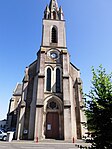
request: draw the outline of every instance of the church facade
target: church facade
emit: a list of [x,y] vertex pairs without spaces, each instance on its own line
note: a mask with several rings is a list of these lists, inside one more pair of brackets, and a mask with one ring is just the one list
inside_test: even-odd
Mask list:
[[73,138],[77,139],[81,139],[85,131],[84,125],[83,125],[86,120],[84,113],[82,109],[83,102],[82,95],[82,82],[80,78],[80,70],[73,65],[70,61],[70,57],[67,49],[66,42],[66,33],[65,22],[63,12],[61,7],[59,8],[56,0],[50,0],[50,4],[46,8],[44,12],[42,36],[42,42],[39,50],[37,54],[37,59],[26,68],[22,86],[22,90],[21,101],[18,106],[18,115],[16,129],[16,137],[19,141],[19,139],[39,140],[44,139],[56,139],[69,140]]

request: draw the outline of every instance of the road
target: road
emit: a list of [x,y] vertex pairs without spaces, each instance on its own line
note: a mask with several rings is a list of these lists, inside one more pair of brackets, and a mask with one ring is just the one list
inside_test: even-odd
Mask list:
[[29,143],[21,142],[23,143],[19,142],[20,143],[14,142],[16,143],[12,142],[10,143],[6,142],[2,142],[1,140],[0,145],[0,149],[79,149],[74,145],[76,144],[68,143],[57,144],[59,143],[55,144],[43,144]]

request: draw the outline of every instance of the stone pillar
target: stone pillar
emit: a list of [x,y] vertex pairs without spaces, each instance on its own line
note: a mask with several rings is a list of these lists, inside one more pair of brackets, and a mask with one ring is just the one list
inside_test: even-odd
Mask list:
[[38,79],[37,88],[37,93],[36,102],[36,106],[35,121],[35,126],[34,139],[36,142],[37,138],[40,139],[42,139],[42,130],[43,126],[42,128],[43,120],[43,110],[44,94],[44,85],[45,69],[45,50],[47,50],[43,47],[41,47],[40,52],[38,54],[38,58],[40,58],[39,61],[37,68]]
[[79,104],[79,108],[80,112],[79,110],[80,114],[80,126],[81,124],[80,128],[81,126],[80,130],[81,128],[80,133],[81,133],[80,137],[82,138],[82,137],[85,133],[86,131],[87,133],[87,127],[86,129],[84,124],[87,123],[87,119],[84,111],[83,112],[84,103],[82,95],[82,80],[79,78],[77,78],[77,80],[78,86],[77,84],[78,88],[78,92]]
[[67,78],[63,78],[63,92],[64,106],[64,136],[65,140],[67,140],[71,139],[71,107],[69,97],[69,78],[65,77]]
[[73,81],[71,77],[70,79],[70,92],[71,106],[71,127],[72,125],[71,129],[72,127],[71,131],[72,130],[71,134],[72,136],[72,140],[74,138],[76,141],[77,137],[77,132],[76,121],[75,108],[76,105],[75,100],[75,93],[73,87]]
[[25,103],[27,92],[28,78],[28,68],[26,68],[25,75],[24,79],[23,80],[22,95],[20,105],[19,109],[20,108],[17,120],[17,126],[16,129],[17,127],[16,136],[17,140],[22,139],[23,135],[24,127],[24,119],[25,109],[26,103]]
[[70,97],[70,93],[69,78],[69,58],[68,54],[66,50],[63,50],[63,94],[64,110],[64,136],[65,140],[67,140],[71,139],[71,108]]
[[80,79],[81,78],[77,78],[74,86],[75,88],[75,93],[76,107],[76,118],[77,132],[77,138],[80,139],[82,138],[81,124],[81,114],[80,116],[81,112],[80,114],[80,108],[81,96],[80,92],[81,94],[81,83],[82,83]]
[[[38,67],[37,70],[37,74],[39,70],[39,75],[44,76],[45,74],[45,51],[46,49],[42,47],[41,48],[39,55],[40,53],[39,57],[41,58],[39,59],[40,63],[36,66]],[[39,68],[39,69],[38,70],[38,68]]]
[[37,139],[41,140],[42,138],[42,131],[43,117],[43,107],[38,105],[36,106],[36,110],[35,123],[35,128],[34,141],[37,141]]
[[38,136],[38,139],[42,139],[42,131],[43,117],[43,109],[44,95],[44,76],[39,75],[38,77],[38,81],[37,94],[36,108],[35,123],[35,130],[34,139],[36,142]]
[[17,124],[17,132],[16,136],[17,140],[23,139],[22,138],[24,126],[24,119],[25,107],[25,103],[26,102],[22,101],[20,109],[20,112]]
[[33,91],[32,101],[30,111],[29,125],[29,128],[28,139],[32,140],[30,139],[34,139],[34,134],[35,122],[35,118],[36,106],[37,92],[38,76],[36,76],[34,80]]
[[42,130],[43,126],[42,128],[43,120],[43,109],[44,95],[44,76],[39,75],[38,77],[38,81],[37,94],[36,108],[35,123],[35,130],[34,139],[36,142],[37,138],[39,139],[42,139]]
[[69,107],[64,107],[64,139],[67,140],[71,140],[71,118],[70,114],[71,112]]
[[[81,128],[82,136],[84,136],[87,131],[88,133],[88,131],[84,124],[87,123],[87,119],[84,111],[83,110],[82,108],[80,111],[81,123]],[[83,106],[83,105],[82,104],[82,106]]]
[[29,68],[27,67],[26,66],[25,75],[25,76],[23,80],[22,93],[21,102],[20,103],[20,107],[18,108],[20,108],[17,120],[17,124],[16,129],[17,127],[16,136],[17,140],[22,139],[23,135],[24,127],[24,118],[26,103],[25,102],[27,95],[27,89],[29,77],[28,76],[28,72]]

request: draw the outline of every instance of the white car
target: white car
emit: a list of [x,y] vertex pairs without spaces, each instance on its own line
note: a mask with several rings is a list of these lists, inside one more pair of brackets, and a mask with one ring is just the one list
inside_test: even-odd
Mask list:
[[6,141],[7,137],[7,133],[6,133],[1,130],[0,131],[0,140]]

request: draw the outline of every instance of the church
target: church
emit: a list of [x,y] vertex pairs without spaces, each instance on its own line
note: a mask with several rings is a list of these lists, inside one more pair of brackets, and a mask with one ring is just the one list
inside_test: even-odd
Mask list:
[[37,59],[33,62],[26,68],[25,73],[23,80],[22,85],[21,99],[18,105],[18,111],[16,127],[16,136],[17,140],[23,139],[34,140],[52,139],[67,140],[71,140],[72,138],[77,139],[81,139],[85,132],[84,122],[86,122],[86,118],[84,114],[83,107],[82,86],[82,82],[80,76],[80,71],[75,65],[70,62],[70,56],[67,49],[66,40],[66,32],[64,16],[63,12],[62,7],[58,7],[58,4],[56,0],[50,0],[50,3],[46,7],[44,14],[42,25],[42,42],[39,49],[37,53]]

